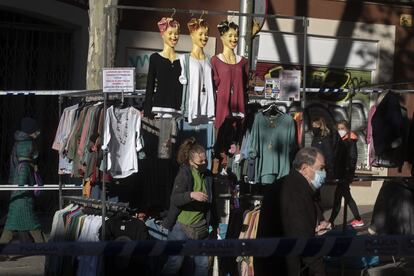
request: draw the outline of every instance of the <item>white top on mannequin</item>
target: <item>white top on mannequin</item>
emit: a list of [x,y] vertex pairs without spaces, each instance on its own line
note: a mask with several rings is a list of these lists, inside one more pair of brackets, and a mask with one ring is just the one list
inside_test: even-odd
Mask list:
[[[182,84],[188,84],[188,103],[187,101],[188,111],[188,122],[191,124],[199,124],[208,123],[214,120],[215,112],[214,93],[213,89],[212,70],[211,64],[209,59],[207,56],[205,59],[199,60],[190,55],[189,60],[189,83],[185,77],[185,55],[180,55],[180,61],[182,69],[182,73],[180,77],[180,81]],[[204,92],[202,91],[204,86]]]

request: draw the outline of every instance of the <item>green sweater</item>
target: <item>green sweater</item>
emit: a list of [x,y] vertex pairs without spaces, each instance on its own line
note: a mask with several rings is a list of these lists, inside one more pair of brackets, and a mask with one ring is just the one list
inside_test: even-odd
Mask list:
[[252,127],[251,138],[249,148],[249,157],[255,160],[255,183],[270,184],[276,180],[288,174],[290,170],[290,161],[291,153],[295,146],[295,126],[293,118],[289,115],[285,114],[279,115],[276,117],[264,116],[262,112],[258,112],[255,116],[255,119]]
[[[205,212],[200,211],[182,210],[177,219],[179,222],[186,225],[190,225],[198,222],[204,218],[205,214]],[[193,191],[196,192],[201,192],[205,193],[207,192],[206,185],[206,181],[200,174],[196,169],[192,168],[191,171],[194,182],[194,187]]]

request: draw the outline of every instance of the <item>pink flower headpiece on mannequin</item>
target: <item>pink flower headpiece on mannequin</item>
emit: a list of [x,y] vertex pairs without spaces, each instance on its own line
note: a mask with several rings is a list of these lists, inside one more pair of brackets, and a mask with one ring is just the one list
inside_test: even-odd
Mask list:
[[161,34],[162,34],[169,28],[167,27],[178,28],[178,29],[180,28],[180,24],[175,20],[172,18],[168,17],[164,17],[158,22],[157,23],[158,27]]

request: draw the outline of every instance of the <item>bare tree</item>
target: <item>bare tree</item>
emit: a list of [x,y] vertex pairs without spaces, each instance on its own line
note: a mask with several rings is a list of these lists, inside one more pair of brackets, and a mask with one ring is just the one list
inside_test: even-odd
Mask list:
[[[114,63],[116,48],[116,28],[118,21],[118,14],[117,9],[113,8],[111,9],[107,9],[108,17],[108,29],[104,26],[105,22],[105,6],[114,5],[118,5],[118,0],[89,0],[89,44],[87,65],[86,88],[89,90],[94,90],[102,88],[102,67],[113,67]],[[106,54],[107,52],[106,64],[104,64],[104,39],[106,44]],[[106,30],[106,36],[104,35]]]

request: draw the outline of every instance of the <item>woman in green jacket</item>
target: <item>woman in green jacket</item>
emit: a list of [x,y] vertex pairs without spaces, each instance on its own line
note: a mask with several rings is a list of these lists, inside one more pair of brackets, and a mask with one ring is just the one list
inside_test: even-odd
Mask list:
[[[20,130],[16,131],[14,136],[15,142],[11,155],[10,168],[10,183],[19,185],[19,186],[35,184],[34,173],[37,169],[35,162],[38,156],[38,152],[34,141],[40,133],[37,123],[34,119],[26,117],[21,120]],[[6,221],[3,232],[0,238],[0,243],[9,243],[13,238],[13,232],[29,231],[32,237],[35,242],[44,242],[44,238],[40,229],[41,225],[34,211],[34,206],[33,191],[13,191],[11,195],[9,208]]]

